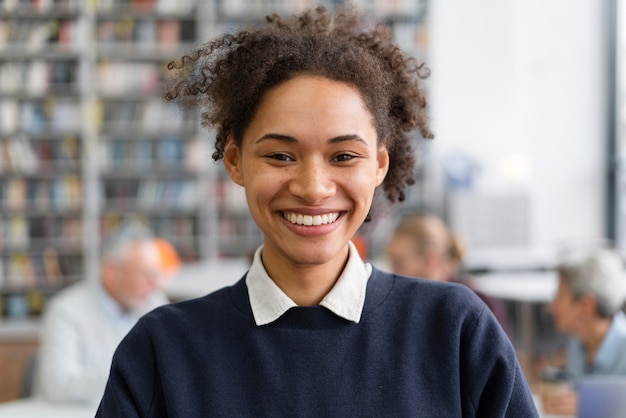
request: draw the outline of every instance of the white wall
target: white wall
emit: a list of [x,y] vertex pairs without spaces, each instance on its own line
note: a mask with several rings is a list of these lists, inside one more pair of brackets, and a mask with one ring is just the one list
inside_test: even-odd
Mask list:
[[[432,74],[429,83],[433,127],[436,137],[430,148],[431,194],[442,194],[442,164],[447,154],[460,151],[475,159],[480,168],[471,192],[489,195],[525,194],[529,197],[530,209],[529,244],[514,251],[517,259],[549,259],[561,241],[603,236],[605,220],[605,179],[606,105],[605,92],[607,53],[604,1],[590,0],[432,0],[429,7],[429,65]],[[479,259],[487,254],[497,256],[498,251],[475,251],[467,255]]]

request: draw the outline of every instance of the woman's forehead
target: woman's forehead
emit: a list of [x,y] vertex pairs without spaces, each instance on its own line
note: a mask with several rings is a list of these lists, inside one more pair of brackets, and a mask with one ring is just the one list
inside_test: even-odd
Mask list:
[[356,135],[360,137],[375,135],[375,130],[371,114],[367,108],[358,91],[350,85],[321,77],[305,76],[299,76],[269,90],[264,96],[246,131],[254,137],[259,137],[272,133],[299,138],[303,138],[304,134],[314,131],[328,139],[350,135]]

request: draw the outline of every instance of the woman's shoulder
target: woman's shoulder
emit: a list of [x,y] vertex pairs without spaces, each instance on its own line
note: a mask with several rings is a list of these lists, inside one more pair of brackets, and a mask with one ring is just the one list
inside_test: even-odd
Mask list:
[[201,321],[207,321],[227,315],[229,310],[238,309],[239,305],[238,300],[242,298],[241,293],[245,292],[245,277],[234,284],[214,291],[206,295],[182,301],[173,302],[159,307],[145,315],[142,319],[143,321],[160,323],[177,322],[182,321],[189,323],[196,320]]
[[479,314],[485,307],[484,302],[472,291],[468,287],[458,283],[435,281],[422,278],[398,275],[374,268],[368,289],[386,289],[387,294],[385,298],[389,302],[395,304],[406,304],[420,310],[436,310],[440,312],[459,312]]
[[466,286],[460,283],[441,281],[436,281],[418,277],[404,276],[384,271],[374,267],[371,278],[373,281],[390,280],[391,284],[395,291],[402,293],[407,292],[411,294],[417,293],[427,297],[438,298],[443,297],[447,298],[476,299],[476,295]]

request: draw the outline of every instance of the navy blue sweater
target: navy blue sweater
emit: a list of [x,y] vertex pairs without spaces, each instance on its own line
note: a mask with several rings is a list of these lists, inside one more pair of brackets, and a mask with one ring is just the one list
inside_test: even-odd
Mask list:
[[465,286],[396,276],[374,269],[368,284],[362,318],[358,324],[340,318],[323,307],[299,307],[291,309],[275,322],[259,327],[255,325],[244,280],[201,298],[162,307],[143,317],[119,346],[114,357],[110,377],[96,416],[103,417],[475,417],[538,417],[532,398],[510,342],[486,305]]

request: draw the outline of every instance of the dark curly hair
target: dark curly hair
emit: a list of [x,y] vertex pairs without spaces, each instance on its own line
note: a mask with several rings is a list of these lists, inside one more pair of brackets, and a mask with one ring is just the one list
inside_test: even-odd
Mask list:
[[242,142],[243,134],[256,112],[259,102],[267,90],[302,74],[317,75],[349,84],[357,88],[373,116],[379,144],[387,147],[389,154],[389,170],[383,182],[383,188],[389,201],[405,200],[405,186],[413,184],[416,157],[410,134],[416,127],[423,138],[431,138],[426,112],[426,102],[420,80],[428,76],[428,70],[393,43],[390,28],[382,24],[370,25],[352,8],[341,8],[333,15],[323,6],[286,19],[275,14],[266,18],[267,25],[240,31],[235,34],[224,34],[200,47],[177,62],[170,62],[167,68],[174,73],[167,83],[164,95],[166,101],[176,100],[185,106],[193,106],[202,109],[202,126],[216,129],[216,139],[213,159],[217,161],[223,158],[227,138],[230,134],[239,147]]

